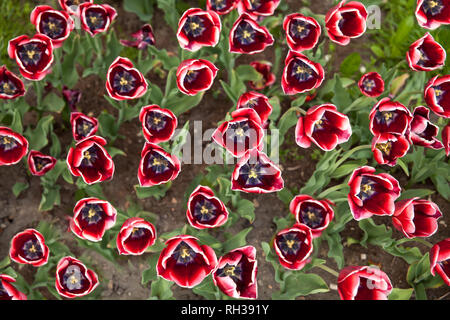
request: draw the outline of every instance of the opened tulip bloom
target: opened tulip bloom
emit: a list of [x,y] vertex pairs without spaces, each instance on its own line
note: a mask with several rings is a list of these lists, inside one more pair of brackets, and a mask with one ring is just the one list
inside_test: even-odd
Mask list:
[[325,23],[329,38],[334,42],[343,46],[348,45],[353,38],[357,38],[363,35],[366,30],[368,13],[365,7],[361,2],[355,1],[341,1],[338,5],[333,8],[326,14]]
[[113,227],[116,221],[117,212],[115,208],[107,201],[94,198],[83,198],[77,202],[74,208],[74,214],[70,221],[70,228],[73,233],[80,238],[95,242],[101,241],[105,232],[109,229]]
[[0,99],[11,100],[25,95],[26,90],[23,81],[17,76],[6,68],[6,66],[2,66],[0,69]]
[[447,156],[449,156],[450,154],[450,124],[447,124],[444,128],[442,132],[442,140],[445,150]]
[[28,152],[28,142],[21,134],[12,131],[9,127],[0,127],[0,166],[17,164]]
[[251,66],[255,68],[256,71],[260,74],[261,74],[261,79],[257,81],[250,81],[249,84],[252,89],[257,90],[262,90],[271,86],[275,83],[276,78],[275,74],[271,72],[272,65],[270,62],[262,61],[255,61],[250,63]]
[[442,278],[447,286],[450,286],[450,238],[448,238],[439,242],[432,247],[430,251],[430,268],[432,276],[436,276],[436,273]]
[[297,195],[290,203],[289,209],[295,217],[297,223],[300,224],[305,225],[311,229],[312,235],[315,238],[321,235],[323,231],[327,228],[329,224],[334,218],[334,212],[332,208],[335,204],[328,200],[317,200],[308,195]]
[[401,158],[406,155],[410,147],[410,144],[408,140],[405,136],[397,135],[398,134],[383,133],[373,138],[372,143],[372,151],[373,151],[375,160],[380,164],[385,164],[391,166],[395,166],[397,163],[397,159]]
[[341,270],[338,279],[338,292],[342,300],[387,300],[389,295],[392,291],[393,287],[389,277],[380,269],[368,266],[350,266]]
[[81,27],[93,37],[97,34],[105,32],[109,29],[112,22],[117,16],[116,10],[112,7],[106,4],[101,5],[99,4],[94,4],[89,2],[85,2],[80,5],[78,10],[80,15]]
[[319,23],[313,18],[305,16],[299,13],[294,13],[285,17],[283,24],[283,29],[285,30],[286,34],[287,43],[291,51],[300,52],[306,50],[310,50],[314,48],[317,44],[319,40],[321,33],[321,28]]
[[307,111],[305,116],[299,118],[295,130],[295,136],[296,142],[300,147],[309,148],[312,142],[318,146],[318,147],[325,151],[330,151],[336,148],[337,145],[347,142],[352,134],[349,117],[337,111],[337,107],[331,104],[325,104],[311,108]]
[[274,39],[266,27],[259,25],[248,13],[243,13],[236,21],[232,27],[229,37],[229,51],[233,53],[252,54],[258,53],[264,51],[267,46],[273,45]]
[[240,0],[237,5],[237,7],[239,14],[248,13],[252,18],[256,19],[261,16],[264,17],[273,15],[281,0]]
[[79,5],[85,3],[94,3],[94,0],[58,0],[60,5],[62,9],[66,11],[71,15],[79,15]]
[[45,243],[45,239],[41,233],[34,229],[27,229],[17,234],[13,237],[11,241],[11,245],[9,254],[12,261],[22,264],[28,264],[33,266],[38,267],[45,265],[48,261],[49,255],[49,248]]
[[232,155],[239,158],[243,156],[247,151],[255,149],[261,149],[264,136],[264,132],[261,126],[261,119],[254,109],[249,108],[239,109],[231,113],[232,120],[223,122],[212,134],[212,139],[218,144],[226,149]]
[[194,52],[197,51],[203,47],[212,47],[216,46],[219,40],[221,29],[221,23],[219,15],[214,11],[207,11],[197,8],[190,8],[182,15],[179,21],[177,33],[177,38],[181,48]]
[[124,223],[121,228],[117,237],[116,243],[119,254],[124,255],[140,255],[144,253],[148,247],[152,246],[155,242],[157,236],[155,227],[152,223],[148,222],[141,218],[128,218]]
[[176,116],[170,110],[161,108],[157,105],[149,105],[142,108],[140,112],[139,119],[142,125],[143,133],[145,137],[148,142],[157,144],[158,143],[167,141],[171,139],[173,135],[178,124]]
[[431,110],[436,114],[441,117],[450,118],[450,74],[442,77],[436,76],[431,79],[426,85],[424,94],[426,103]]
[[285,65],[282,78],[282,88],[285,94],[292,95],[309,91],[319,87],[322,83],[325,76],[323,67],[318,63],[316,63],[300,53],[289,51],[289,52],[285,60]]
[[112,179],[114,174],[115,166],[111,156],[109,154],[104,147],[107,143],[104,138],[97,136],[92,136],[79,141],[78,142],[75,147],[70,149],[67,158],[67,164],[70,171],[74,176],[81,176],[86,184],[90,185],[96,183]]
[[240,0],[206,0],[206,3],[207,9],[215,12],[220,15],[224,15],[227,14],[236,8],[237,5]]
[[245,246],[232,250],[220,258],[214,271],[213,272],[213,280],[215,285],[224,293],[228,296],[235,298],[257,299],[258,295],[257,272],[256,248],[252,246]]
[[76,298],[85,296],[89,294],[97,287],[99,283],[97,274],[93,271],[89,269],[79,260],[68,255],[60,260],[56,268],[56,277],[55,286],[58,293],[65,298]]
[[70,122],[72,127],[72,131],[73,137],[75,141],[79,141],[92,136],[97,132],[98,128],[98,120],[94,117],[90,117],[80,112],[72,112],[70,116]]
[[215,196],[213,190],[208,187],[199,185],[190,195],[187,205],[187,212],[186,214],[189,224],[196,229],[203,229],[220,227],[228,220],[228,211],[223,202]]
[[350,191],[348,195],[348,202],[353,216],[355,220],[360,220],[368,218],[373,215],[384,216],[392,216],[395,211],[394,201],[400,196],[401,190],[399,183],[395,178],[388,174],[384,173],[375,174],[375,168],[368,166],[364,166],[354,170],[349,180]]
[[281,191],[284,187],[284,182],[281,176],[281,171],[269,158],[266,154],[255,149],[247,152],[239,161],[236,165],[232,175],[231,181],[232,183],[231,189],[248,193],[267,193]]
[[395,207],[395,212],[392,218],[393,225],[408,238],[421,237],[429,237],[436,233],[438,226],[437,220],[442,216],[442,214],[438,206],[433,202],[428,200],[420,199],[416,197],[416,198],[409,199],[396,202]]
[[384,91],[385,87],[385,85],[384,81],[379,73],[375,72],[371,72],[362,76],[358,84],[358,86],[362,94],[369,97],[377,97],[381,95]]
[[210,89],[217,74],[218,68],[214,64],[207,60],[201,59],[189,59],[182,62],[179,66],[177,70],[177,85],[180,91],[185,94],[192,96]]
[[411,125],[410,137],[414,145],[422,146],[428,148],[437,149],[441,149],[445,147],[437,138],[439,130],[439,127],[433,124],[429,119],[429,115],[430,111],[428,108],[421,106],[414,108],[413,119]]
[[132,34],[132,36],[135,40],[134,41],[124,40],[120,40],[120,43],[125,46],[137,48],[137,49],[142,50],[147,49],[148,46],[151,46],[155,45],[155,38],[153,32],[153,30],[150,24],[146,24],[140,28],[138,31]]
[[16,289],[14,285],[12,284],[17,281],[12,277],[8,275],[4,274],[0,274],[0,300],[27,300],[27,298],[25,294]]
[[143,74],[135,68],[133,64],[129,59],[121,57],[117,57],[115,61],[111,65],[108,70],[106,86],[108,94],[111,98],[119,101],[122,100],[128,100],[137,99],[143,96],[147,92],[148,86]]
[[161,251],[156,267],[157,275],[169,281],[173,281],[178,285],[185,288],[192,288],[199,284],[213,271],[217,264],[217,258],[213,249],[205,245],[199,245],[197,238],[187,235],[178,235],[166,241],[166,247]]
[[174,155],[167,153],[164,149],[157,145],[152,143],[146,143],[141,154],[141,159],[138,172],[138,179],[141,187],[149,187],[166,183],[175,179],[176,179],[181,169],[181,165],[179,159]]
[[239,97],[237,104],[237,110],[247,108],[253,109],[258,115],[260,119],[260,123],[263,124],[268,120],[270,115],[272,112],[273,108],[269,101],[269,98],[262,94],[254,91],[250,91],[243,94]]
[[38,81],[42,80],[49,72],[54,59],[53,52],[53,46],[52,41],[48,36],[41,34],[37,34],[30,38],[29,36],[25,35],[20,36],[9,41],[8,46],[8,53],[10,58],[15,60],[23,77],[29,80]]
[[38,176],[42,176],[54,168],[57,162],[57,159],[48,155],[46,155],[40,152],[35,150],[31,150],[28,155],[28,159],[27,160],[29,169],[32,174],[33,175]]
[[70,16],[66,11],[62,11],[54,10],[52,7],[45,5],[35,7],[31,14],[31,23],[35,26],[38,33],[48,36],[51,40],[54,48],[61,47],[63,43],[69,36],[71,32],[75,26],[74,22]]
[[301,270],[306,264],[310,262],[310,256],[313,251],[313,244],[312,242],[313,238],[311,230],[308,226],[301,224],[297,224],[292,227],[279,231],[272,242],[276,253],[278,256],[279,261],[283,267],[293,270]]
[[410,126],[412,119],[412,115],[408,108],[398,102],[392,101],[388,97],[379,101],[372,109],[369,116],[370,120],[370,130],[373,135],[376,136],[383,133],[388,133],[402,135],[406,134]]
[[446,0],[418,0],[415,14],[418,22],[420,26],[424,28],[433,30],[437,28],[442,25],[446,25],[450,24],[450,1]]
[[433,37],[430,33],[426,33],[424,37],[421,38],[415,42],[411,45],[407,54],[407,61],[411,69],[417,71],[432,71],[442,67],[445,63],[446,57],[446,51],[440,44],[435,41]]

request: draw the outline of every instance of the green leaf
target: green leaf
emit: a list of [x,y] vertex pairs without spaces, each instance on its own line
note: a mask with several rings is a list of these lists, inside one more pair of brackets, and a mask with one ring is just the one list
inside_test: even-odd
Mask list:
[[18,197],[20,194],[22,192],[29,188],[29,184],[28,183],[24,183],[19,182],[15,183],[12,189],[12,191],[15,197]]
[[54,119],[52,115],[48,115],[41,118],[37,124],[36,128],[27,134],[29,143],[30,145],[30,149],[36,150],[40,150],[48,145],[48,140],[47,136],[50,131],[51,126]]
[[398,200],[410,199],[416,197],[423,198],[428,196],[434,193],[434,191],[429,189],[409,189],[402,192],[401,195]]
[[397,159],[397,164],[401,167],[405,174],[409,177],[409,170],[407,164],[400,159]]
[[273,294],[272,298],[276,300],[292,300],[299,296],[304,296],[312,294],[322,293],[330,291],[326,283],[319,275],[313,274],[296,273],[288,276],[285,280],[284,290],[282,292]]
[[123,4],[124,10],[130,12],[134,13],[139,16],[140,19],[145,22],[150,21],[152,17],[153,13],[153,1],[151,0],[124,0]]
[[369,244],[377,245],[382,247],[386,247],[391,245],[394,241],[391,236],[392,236],[392,230],[388,230],[384,224],[376,225],[372,219],[370,218],[359,221],[359,226],[364,232],[363,238],[361,240],[361,245],[366,247],[368,243]]
[[335,77],[335,82],[334,95],[332,99],[332,103],[336,105],[339,110],[348,106],[351,105],[352,101],[347,89],[344,88],[341,79],[336,72]]
[[255,218],[255,208],[253,202],[250,201],[245,199],[242,199],[237,202],[237,211],[240,216],[246,219],[252,224]]
[[410,300],[411,297],[414,290],[411,288],[406,289],[394,288],[388,298],[390,299],[388,300]]
[[61,113],[65,106],[65,101],[54,93],[52,92],[45,96],[43,103],[45,110],[53,112]]
[[165,14],[164,18],[169,26],[171,26],[174,31],[177,32],[178,22],[180,18],[179,14],[177,10],[175,0],[157,0],[157,4],[159,9],[163,10]]
[[52,210],[55,205],[59,205],[61,200],[60,199],[60,186],[56,185],[53,188],[45,189],[42,195],[41,200],[39,207],[39,211],[48,211]]
[[350,77],[359,72],[359,70],[361,63],[361,57],[359,53],[358,52],[354,52],[346,57],[341,64],[340,69],[341,73],[345,76],[349,76]]
[[171,288],[172,286],[172,282],[170,282],[160,277],[155,281],[152,281],[151,286],[151,294],[150,299],[157,300],[164,300],[173,299],[173,294]]
[[284,137],[287,132],[289,129],[297,124],[298,120],[297,111],[299,110],[295,107],[291,107],[293,108],[288,109],[281,117],[278,123],[279,135],[280,133],[280,138]]
[[250,227],[241,231],[227,240],[223,243],[223,251],[226,253],[232,250],[246,245],[246,237],[248,233],[254,228]]
[[241,81],[250,81],[257,82],[261,80],[262,80],[262,74],[256,71],[256,69],[250,65],[239,65],[236,69],[236,73],[238,77],[239,77]]
[[203,297],[208,300],[219,300],[220,298],[220,293],[218,287],[214,285],[212,278],[212,277],[208,276],[198,285],[192,289],[193,292]]
[[197,106],[202,100],[204,95],[204,91],[194,96],[184,95],[180,96],[176,96],[172,98],[168,98],[166,101],[166,107],[172,111],[176,116],[178,116]]
[[51,143],[50,151],[50,155],[56,158],[57,158],[60,156],[61,152],[61,145],[58,136],[52,131],[50,135],[52,144]]
[[153,197],[158,200],[159,200],[165,196],[166,192],[170,189],[171,185],[170,181],[168,183],[161,185],[149,187],[142,187],[138,185],[135,185],[135,189],[138,199],[143,199],[151,197]]
[[294,197],[294,196],[290,190],[286,187],[281,190],[282,191],[277,192],[277,195],[280,200],[286,205],[289,205],[291,201]]
[[141,284],[144,285],[151,281],[155,281],[157,280],[157,276],[156,265],[159,258],[159,254],[152,254],[148,260],[148,269],[144,270],[142,274],[142,277]]
[[336,232],[332,234],[324,234],[325,239],[327,240],[329,249],[328,253],[328,257],[333,258],[336,262],[338,266],[339,270],[343,268],[345,264],[345,260],[344,258],[342,240],[340,234]]

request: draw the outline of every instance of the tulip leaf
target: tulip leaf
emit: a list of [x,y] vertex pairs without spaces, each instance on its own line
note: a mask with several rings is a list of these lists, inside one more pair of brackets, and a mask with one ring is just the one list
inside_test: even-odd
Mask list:
[[246,245],[246,237],[248,234],[253,228],[249,227],[232,236],[226,240],[223,244],[223,250],[226,254],[227,253],[232,250]]
[[45,110],[58,113],[61,113],[65,106],[65,101],[60,97],[55,94],[56,93],[51,92],[44,97],[43,103]]
[[159,278],[151,283],[151,294],[150,299],[155,300],[170,300],[174,299],[173,294],[171,288],[173,284],[173,283],[164,279],[160,277]]
[[377,245],[383,247],[387,247],[391,245],[394,241],[391,236],[392,236],[392,230],[388,230],[384,224],[376,225],[372,219],[370,218],[359,221],[359,226],[364,232],[363,238],[361,240],[361,245],[367,248],[367,244]]
[[339,270],[343,268],[345,264],[342,241],[340,234],[337,232],[331,234],[325,233],[323,237],[327,240],[329,249],[328,253],[328,257],[333,258],[338,266]]
[[434,191],[429,189],[409,189],[402,192],[401,195],[398,200],[410,199],[416,197],[423,198],[428,196],[434,193]]
[[217,286],[215,286],[211,276],[208,276],[198,285],[192,289],[194,293],[199,295],[203,297],[208,300],[219,300],[220,298],[220,292]]
[[153,197],[158,200],[162,199],[170,188],[171,186],[171,182],[166,183],[166,184],[149,187],[142,187],[138,185],[134,186],[138,199],[143,199],[151,197]]
[[153,13],[153,1],[149,0],[124,0],[123,5],[124,10],[130,12],[135,13],[140,19],[141,20],[145,22],[151,20]]
[[252,201],[246,200],[247,199],[242,199],[237,202],[237,213],[242,217],[246,219],[252,224],[255,218],[255,207]]
[[141,284],[144,285],[151,281],[157,281],[158,278],[156,268],[157,262],[159,258],[159,253],[155,253],[157,254],[152,254],[148,260],[148,269],[144,270],[142,274],[142,277]]
[[354,52],[347,56],[343,61],[340,66],[340,70],[343,75],[346,76],[352,76],[357,73],[359,72],[359,70],[361,63],[361,57],[359,53],[358,52]]
[[172,27],[175,32],[177,31],[178,23],[180,16],[177,10],[175,0],[157,0],[157,2],[158,8],[164,11],[165,15],[164,17],[168,25]]
[[403,289],[398,288],[394,288],[388,298],[390,299],[388,300],[410,300],[411,297],[414,290],[413,288]]
[[29,188],[29,184],[27,183],[26,183],[19,182],[15,183],[12,189],[12,191],[15,197],[17,197],[24,191]]
[[325,281],[319,276],[315,274],[295,273],[288,275],[284,282],[284,288],[280,292],[276,292],[272,294],[272,299],[277,300],[292,300],[300,296],[304,296],[312,294],[322,293],[330,291]]

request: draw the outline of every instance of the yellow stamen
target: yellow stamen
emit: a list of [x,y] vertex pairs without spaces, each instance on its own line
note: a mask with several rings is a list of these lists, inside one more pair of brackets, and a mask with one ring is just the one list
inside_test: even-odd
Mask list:
[[387,121],[393,118],[393,114],[390,112],[385,112],[383,115],[383,116],[385,120],[386,121]]
[[128,84],[128,80],[126,80],[123,76],[120,80],[120,85],[123,86],[127,85]]
[[435,91],[435,96],[438,97],[442,95],[443,91],[440,89],[435,89],[434,93]]
[[288,240],[287,239],[286,244],[288,247],[288,248],[292,249],[295,243],[295,241],[293,240]]
[[300,25],[297,26],[297,30],[299,33],[304,32],[302,31],[306,28]]
[[49,22],[48,25],[49,29],[52,31],[56,30],[56,24],[55,24],[51,22]]
[[250,171],[249,178],[258,178],[258,175],[254,169],[251,169]]
[[75,284],[78,283],[78,279],[74,276],[71,276],[69,279],[69,280],[71,284]]
[[228,276],[235,276],[235,271],[236,267],[234,266],[228,266],[224,271],[224,273]]
[[189,250],[188,248],[185,248],[181,249],[181,257],[184,258],[189,257],[190,255]]
[[95,216],[96,215],[96,211],[95,210],[91,208],[90,210],[89,208],[88,214],[88,218],[91,218]]
[[28,58],[32,60],[34,56],[36,53],[34,50],[29,50],[26,52],[28,56]]
[[392,143],[389,141],[385,143],[376,144],[376,148],[377,148],[383,152],[388,155],[390,152],[392,148]]
[[161,121],[161,119],[156,117],[153,118],[153,123],[156,125],[160,123]]
[[90,160],[91,158],[90,152],[89,151],[85,151],[83,155],[85,159]]
[[190,24],[190,28],[193,30],[195,30],[199,28],[200,26],[199,24],[195,22],[191,22]]
[[35,253],[37,250],[33,244],[29,250],[31,253]]
[[372,190],[372,188],[369,184],[365,184],[361,186],[361,190],[362,192],[367,194],[368,192]]
[[308,217],[308,219],[313,221],[316,220],[317,217],[316,216],[313,212],[308,211],[306,214]]
[[243,38],[246,38],[244,39],[249,38],[251,37],[251,33],[246,30],[244,30],[243,33]]
[[204,206],[202,206],[201,209],[201,214],[208,214],[209,213],[209,209]]
[[244,130],[241,128],[239,128],[235,130],[235,133],[236,135],[241,137],[244,136]]
[[13,140],[9,137],[4,136],[3,139],[3,144],[10,144],[12,141]]

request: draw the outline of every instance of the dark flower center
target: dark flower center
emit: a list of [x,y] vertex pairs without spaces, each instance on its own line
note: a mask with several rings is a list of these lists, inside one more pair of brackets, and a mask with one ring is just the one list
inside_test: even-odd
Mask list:
[[313,78],[315,73],[315,71],[309,66],[304,62],[298,59],[296,59],[293,64],[291,76],[298,80],[300,82],[305,82]]
[[40,171],[52,162],[50,159],[37,156],[36,155],[33,159],[34,160],[35,168],[38,170],[36,171]]
[[158,153],[154,152],[150,155],[150,156],[148,160],[148,169],[150,169],[156,174],[161,174],[170,170],[169,163],[169,161],[163,156]]
[[394,122],[397,117],[397,115],[395,112],[387,111],[382,111],[384,112],[377,111],[375,115],[375,118],[379,124],[383,124],[388,126],[393,122]]
[[77,134],[83,137],[87,137],[92,130],[94,126],[91,122],[87,121],[84,119],[79,119],[81,120],[77,121],[76,128]]
[[444,7],[441,0],[425,0],[422,5],[422,8],[425,13],[426,14],[430,14],[432,17],[441,13]]
[[430,64],[430,60],[431,60],[426,53],[422,48],[419,48],[418,50],[420,57],[417,63],[417,65],[422,66],[428,66]]
[[254,10],[255,10],[259,9],[262,5],[262,1],[260,0],[250,0],[250,4],[251,8],[249,9]]
[[255,42],[256,38],[256,32],[253,28],[248,22],[244,21],[243,21],[237,26],[236,30],[235,35],[236,40],[242,45],[249,45]]
[[18,145],[17,141],[13,138],[8,136],[1,136],[0,134],[0,148],[5,152],[15,149]]
[[146,126],[149,130],[158,132],[164,129],[166,126],[168,118],[163,114],[159,112],[152,111],[150,112],[149,112],[146,118]]
[[309,27],[309,23],[299,19],[295,19],[290,25],[290,34],[295,38],[302,40],[306,38],[310,33],[311,31]]
[[43,19],[41,23],[42,23],[42,32],[46,35],[52,39],[57,39],[61,37],[64,33],[65,29],[65,22],[62,18],[58,17],[52,16],[47,15],[46,19]]
[[106,24],[106,21],[103,13],[96,11],[90,10],[86,12],[86,22],[90,30],[92,31],[103,28]]
[[70,291],[75,291],[79,290],[83,288],[87,280],[86,278],[81,271],[80,267],[76,265],[72,265],[68,266],[64,273],[63,278],[63,285]]
[[99,204],[87,204],[82,208],[81,213],[81,219],[89,225],[98,224],[104,218],[105,214],[103,207]]
[[253,108],[257,106],[258,104],[258,102],[259,98],[256,98],[248,100],[246,104],[245,103],[245,107],[249,108]]
[[20,59],[25,66],[37,66],[41,60],[41,59],[43,55],[42,45],[38,43],[28,43],[23,45],[18,48],[18,54]]
[[186,242],[182,241],[176,248],[171,256],[176,260],[176,264],[188,265],[189,264],[193,262],[197,254]]
[[450,275],[450,259],[446,259],[448,260],[444,260],[437,263],[441,266],[441,267],[446,275]]
[[185,77],[184,81],[188,82],[186,83],[191,83],[195,82],[195,81],[200,73],[200,71],[198,70],[188,70]]
[[244,180],[246,185],[249,186],[255,186],[262,185],[263,183],[262,178],[263,180],[263,176],[267,174],[266,169],[262,164],[258,162],[258,163],[255,164],[251,164],[247,163],[242,166],[240,171],[242,179]]
[[367,200],[368,199],[373,196],[376,192],[375,188],[376,182],[372,181],[369,177],[363,176],[361,181],[359,194],[357,196],[363,201]]
[[443,97],[445,92],[438,86],[434,86],[436,87],[433,87],[436,100],[438,101],[436,102],[440,102]]
[[13,95],[18,91],[18,89],[17,87],[10,79],[6,78],[1,80],[0,81],[0,94]]
[[132,73],[126,70],[122,69],[115,74],[113,78],[113,88],[120,94],[125,94],[129,93],[135,89],[137,80]]
[[314,125],[314,131],[324,130],[329,123],[329,122],[324,116],[323,118],[316,121]]
[[211,5],[212,9],[219,11],[225,9],[227,6],[227,0],[211,0]]
[[184,23],[183,29],[187,36],[190,36],[194,38],[201,36],[206,29],[204,25],[203,20],[201,17],[197,16],[189,16],[186,20],[185,25]]
[[83,155],[83,159],[81,163],[81,166],[86,167],[94,167],[96,162],[99,158],[97,151],[97,147],[95,146],[93,146],[88,149],[89,150],[84,151]]
[[376,84],[375,80],[367,78],[363,81],[362,85],[365,91],[367,92],[371,92],[375,89],[376,85]]
[[392,150],[392,143],[391,141],[387,141],[389,142],[381,143],[376,144],[376,148],[380,150],[384,154],[388,156],[389,156]]
[[318,208],[314,206],[306,206],[306,207],[302,209],[301,214],[302,223],[306,224],[308,226],[313,229],[320,227],[323,223],[325,218],[324,213],[322,208]]
[[134,227],[128,239],[133,240],[138,240],[147,237],[149,233],[149,230],[146,228],[142,228]]
[[280,236],[277,241],[278,245],[278,246],[285,255],[290,255],[294,256],[298,253],[301,248],[302,243],[298,237],[298,234],[295,232],[289,232]]
[[216,217],[217,212],[217,208],[212,201],[211,201],[207,199],[202,199],[198,201],[197,201],[194,206],[194,215],[196,219],[200,222],[208,222],[212,220]]
[[237,265],[231,265],[227,263],[225,266],[217,271],[217,276],[222,277],[229,277],[235,282],[237,282],[242,281],[243,277],[242,273],[243,271],[242,267],[242,263],[238,263]]
[[30,239],[23,244],[22,249],[22,254],[26,259],[30,261],[34,261],[39,259],[43,257],[43,252],[41,244],[39,243],[37,239]]
[[243,143],[248,139],[250,138],[251,131],[252,131],[248,123],[248,121],[242,121],[240,122],[230,123],[230,124],[225,134],[226,134],[227,141],[231,141],[233,143]]
[[10,296],[3,286],[3,282],[0,278],[0,300],[12,300],[12,296]]

